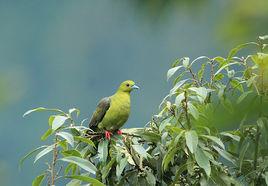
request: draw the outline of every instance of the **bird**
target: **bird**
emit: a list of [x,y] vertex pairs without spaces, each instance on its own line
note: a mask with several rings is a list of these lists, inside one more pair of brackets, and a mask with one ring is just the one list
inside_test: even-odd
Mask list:
[[92,116],[89,123],[89,128],[95,131],[104,130],[105,138],[109,140],[110,140],[112,134],[116,131],[120,135],[123,133],[120,129],[126,122],[128,120],[130,113],[131,102],[130,93],[135,89],[139,89],[139,88],[135,83],[135,82],[131,80],[127,80],[123,82],[122,82],[115,93],[111,96],[102,98],[99,102],[95,111],[92,115]]

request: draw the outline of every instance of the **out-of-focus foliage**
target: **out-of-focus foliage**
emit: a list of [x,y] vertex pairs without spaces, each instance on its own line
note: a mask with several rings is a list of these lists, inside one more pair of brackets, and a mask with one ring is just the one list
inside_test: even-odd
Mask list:
[[233,42],[237,42],[245,39],[251,37],[257,37],[256,33],[263,34],[267,33],[268,25],[268,0],[237,0],[235,1],[231,1],[228,5],[228,13],[224,14],[222,20],[222,24],[219,24],[217,33],[220,33],[224,40],[232,41]]
[[[267,53],[265,52],[267,36],[259,37],[258,42],[252,42],[240,45],[231,50],[227,57],[211,57],[202,56],[192,60],[186,57],[176,60],[167,73],[167,79],[173,78],[173,85],[169,93],[160,104],[160,113],[153,116],[151,121],[146,124],[144,128],[131,128],[123,130],[123,136],[114,135],[110,140],[105,140],[103,132],[96,132],[84,126],[83,121],[79,124],[73,119],[80,114],[78,109],[70,109],[67,113],[57,109],[48,109],[41,107],[26,112],[23,116],[39,111],[51,111],[55,113],[48,118],[48,129],[41,138],[45,142],[49,136],[53,138],[52,144],[39,147],[22,158],[21,163],[30,156],[36,154],[34,162],[38,161],[48,154],[52,155],[51,162],[47,162],[48,168],[35,178],[32,185],[40,185],[46,179],[49,185],[54,185],[60,179],[66,178],[70,181],[67,185],[80,185],[85,182],[94,185],[225,185],[261,185],[268,184],[268,124],[267,97],[268,93],[267,78]],[[218,131],[214,118],[223,117],[229,113],[239,117],[228,120],[218,120],[226,124],[235,126],[235,130],[223,131]],[[237,57],[240,50],[250,46],[256,47],[257,53],[255,51],[245,56]]]

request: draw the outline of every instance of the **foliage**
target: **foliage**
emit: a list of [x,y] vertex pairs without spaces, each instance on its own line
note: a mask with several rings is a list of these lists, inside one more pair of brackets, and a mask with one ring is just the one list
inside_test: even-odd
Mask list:
[[[173,86],[160,105],[160,113],[153,116],[151,121],[146,124],[144,128],[135,128],[123,129],[123,136],[113,135],[111,140],[105,140],[103,132],[95,132],[84,126],[84,120],[79,125],[74,118],[74,114],[79,115],[79,109],[70,109],[67,113],[57,109],[36,108],[25,113],[24,116],[39,111],[52,111],[53,113],[48,120],[48,129],[40,139],[46,142],[49,137],[53,139],[53,143],[39,147],[28,154],[21,160],[20,165],[27,158],[35,154],[34,163],[48,154],[52,155],[51,162],[47,163],[48,168],[34,179],[33,185],[40,185],[45,178],[50,186],[62,179],[68,179],[68,186],[80,185],[84,183],[96,186],[103,185],[233,185],[263,185],[268,184],[268,114],[267,109],[268,79],[268,54],[264,53],[267,36],[259,37],[258,42],[252,42],[240,45],[231,50],[226,58],[218,57],[211,58],[204,56],[199,57],[192,61],[187,57],[176,60],[167,74],[168,79],[174,78]],[[215,119],[224,117],[230,115],[236,115],[234,120],[217,120],[223,124],[232,125],[234,130],[224,131],[218,131],[217,124]],[[244,57],[235,57],[241,49],[252,46],[256,47],[257,53],[255,51]]]

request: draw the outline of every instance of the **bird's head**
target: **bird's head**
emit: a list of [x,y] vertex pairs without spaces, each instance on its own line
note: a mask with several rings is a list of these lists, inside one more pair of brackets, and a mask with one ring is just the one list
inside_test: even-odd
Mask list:
[[135,89],[139,89],[139,88],[136,84],[135,86],[135,82],[131,80],[127,80],[127,81],[122,82],[119,87],[118,90],[118,91],[122,92],[126,92],[130,93],[131,91]]

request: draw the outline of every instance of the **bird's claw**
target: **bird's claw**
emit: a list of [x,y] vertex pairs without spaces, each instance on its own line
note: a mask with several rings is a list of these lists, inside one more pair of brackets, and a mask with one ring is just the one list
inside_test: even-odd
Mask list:
[[109,140],[110,140],[112,134],[113,133],[109,131],[105,131],[105,138]]

